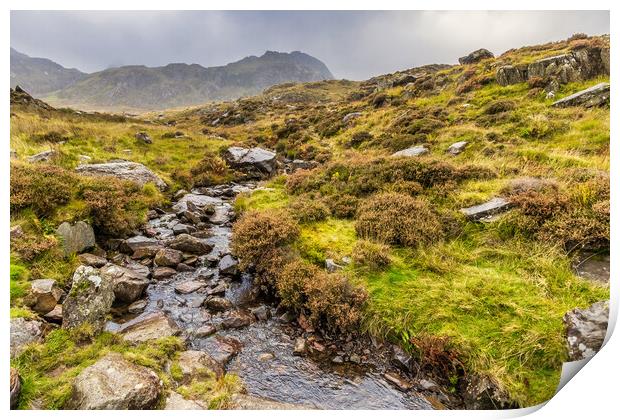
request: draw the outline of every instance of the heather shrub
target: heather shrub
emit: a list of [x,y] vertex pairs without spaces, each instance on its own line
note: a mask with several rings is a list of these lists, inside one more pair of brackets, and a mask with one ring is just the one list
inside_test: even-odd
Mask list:
[[204,187],[223,183],[229,181],[230,176],[228,167],[226,163],[222,158],[211,152],[208,152],[198,164],[190,169],[191,179],[193,186],[200,186]]
[[352,257],[353,260],[356,265],[362,266],[374,271],[387,267],[391,262],[389,252],[389,248],[387,245],[381,244],[366,240],[358,240],[353,248]]
[[10,187],[10,205],[12,213],[27,208],[31,208],[37,216],[42,217],[48,216],[59,206],[68,203],[71,199],[78,177],[66,170],[56,166],[11,164]]
[[30,233],[24,233],[21,237],[12,239],[10,245],[12,251],[18,254],[22,261],[31,262],[44,253],[49,251],[56,247],[59,243],[58,239],[54,236],[50,235],[37,235]]
[[407,195],[398,193],[380,193],[363,202],[358,209],[355,227],[359,237],[397,245],[410,246],[416,246],[438,240],[443,236],[442,229],[437,216],[431,210],[429,204],[425,201],[411,197]]
[[356,197],[348,194],[334,194],[336,195],[331,195],[325,198],[325,201],[331,212],[334,217],[346,219],[353,218],[355,215],[359,201]]
[[288,207],[292,216],[300,222],[303,223],[314,222],[323,220],[330,215],[330,210],[328,206],[319,199],[308,196],[299,196],[290,203]]
[[509,111],[515,109],[516,105],[514,101],[506,100],[496,100],[488,105],[484,110],[484,113],[488,115],[493,115]]

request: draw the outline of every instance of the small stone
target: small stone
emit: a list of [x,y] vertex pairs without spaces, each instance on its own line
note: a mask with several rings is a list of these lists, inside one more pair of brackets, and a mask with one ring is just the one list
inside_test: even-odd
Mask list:
[[395,373],[391,372],[387,372],[384,374],[384,378],[394,385],[400,389],[400,390],[405,391],[409,390],[411,388],[411,384],[406,380],[399,375]]
[[323,353],[326,349],[324,345],[316,341],[315,341],[313,342],[312,343],[312,347],[317,351]]
[[62,310],[62,306],[61,304],[57,304],[53,309],[46,314],[44,316],[45,319],[50,322],[57,323],[62,323],[62,317],[63,319]]
[[143,312],[146,307],[148,303],[147,300],[143,299],[134,302],[127,307],[127,309],[128,313],[133,314],[138,314]]
[[238,272],[238,261],[229,254],[227,254],[219,261],[218,268],[221,274],[226,275],[235,276]]
[[175,292],[182,294],[189,294],[195,292],[206,285],[202,282],[191,280],[187,280],[175,285]]
[[411,146],[413,147],[396,152],[391,155],[393,157],[416,157],[424,155],[428,153],[429,149],[423,146]]
[[343,266],[338,264],[332,259],[326,259],[325,262],[325,267],[328,272],[332,273],[343,269],[344,268]]
[[274,359],[276,357],[271,353],[262,353],[257,357],[258,361],[263,362]]
[[227,299],[222,297],[212,296],[205,301],[205,306],[209,309],[215,311],[225,311],[233,307],[233,305],[231,301]]
[[411,368],[412,357],[404,351],[400,346],[394,345],[392,348],[392,355],[391,362],[394,366],[398,368],[405,372],[410,372]]
[[262,321],[266,321],[270,318],[271,314],[270,310],[264,305],[263,305],[256,308],[251,308],[251,313],[255,316],[257,320]]
[[435,392],[439,391],[439,387],[434,381],[426,379],[421,379],[418,383],[421,388],[427,391],[435,391]]
[[184,263],[180,263],[176,266],[176,270],[179,272],[190,272],[194,271],[193,267],[190,266]]
[[137,140],[138,140],[146,144],[152,144],[152,140],[148,134],[144,132],[139,132],[135,134],[136,141]]
[[172,229],[175,235],[183,234],[183,233],[187,234],[191,233],[189,224],[188,226],[182,223],[177,223],[179,224],[174,225]]
[[504,211],[508,210],[510,206],[510,202],[503,198],[498,197],[492,199],[485,203],[467,208],[462,208],[460,211],[471,220],[476,221],[485,221],[492,220],[493,216]]
[[192,236],[188,234],[180,234],[174,239],[169,243],[169,247],[181,251],[186,252],[197,255],[201,255],[209,253],[212,249],[213,245],[205,243],[197,238]]
[[335,356],[332,360],[332,363],[336,364],[340,364],[344,363],[344,361],[342,357],[338,355],[339,356]]
[[469,142],[463,141],[459,141],[461,142],[452,143],[447,150],[448,153],[454,156],[455,156],[463,152],[466,147],[468,143]]
[[176,270],[173,269],[169,267],[158,267],[153,270],[153,272],[152,277],[157,280],[159,280],[167,278],[173,276],[177,273]]
[[204,325],[195,330],[194,335],[198,338],[204,338],[214,334],[217,331],[214,325]]
[[306,340],[302,337],[300,337],[295,340],[295,343],[293,353],[295,355],[303,355],[307,352],[306,345]]
[[351,354],[351,357],[350,355],[349,359],[351,363],[359,364],[361,363],[361,359],[359,355],[355,354]]
[[42,315],[46,314],[53,310],[62,296],[62,290],[56,286],[55,280],[49,279],[39,279],[31,282],[31,289],[29,294],[25,299],[27,304],[36,312]]
[[244,312],[240,311],[235,311],[221,321],[221,327],[224,329],[236,329],[245,327],[250,325],[254,321],[254,317]]
[[107,259],[90,253],[83,253],[85,254],[80,254],[78,257],[79,261],[84,265],[92,266],[93,267],[100,268],[107,264]]

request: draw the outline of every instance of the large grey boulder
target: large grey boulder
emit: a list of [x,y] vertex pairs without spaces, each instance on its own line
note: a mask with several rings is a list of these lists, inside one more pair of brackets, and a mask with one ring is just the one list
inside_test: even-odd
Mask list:
[[180,331],[176,324],[162,312],[156,312],[148,314],[142,315],[120,326],[115,332],[122,334],[125,340],[135,344],[166,337],[174,336],[178,335]]
[[80,253],[95,246],[95,235],[92,227],[87,223],[83,221],[79,221],[72,225],[67,222],[63,222],[57,229],[57,233],[61,238],[65,255],[70,255],[74,253]]
[[601,301],[596,303],[585,309],[575,308],[564,315],[563,319],[566,329],[567,340],[569,356],[570,361],[578,360],[590,357],[596,354],[603,344],[607,328],[609,316],[609,301]]
[[527,78],[527,67],[519,66],[507,65],[499,68],[496,73],[496,79],[499,85],[504,86],[526,82]]
[[46,314],[53,310],[62,296],[62,290],[56,286],[55,280],[51,279],[39,279],[31,282],[31,289],[24,302],[36,312],[42,315]]
[[162,387],[161,381],[156,373],[144,367],[135,365],[125,360],[121,354],[115,353],[109,353],[94,364],[84,369],[74,380],[71,397],[67,404],[67,408],[86,410],[103,409],[116,410],[139,409],[151,409],[156,407]]
[[478,62],[484,59],[494,58],[494,55],[488,50],[483,48],[474,51],[467,55],[458,59],[459,63],[463,65],[464,64],[473,64]]
[[454,143],[448,147],[447,152],[452,155],[454,156],[458,155],[464,151],[468,143],[468,142],[464,141],[460,141],[455,143]]
[[12,358],[17,356],[24,350],[26,346],[32,343],[40,342],[43,340],[44,334],[43,324],[41,321],[29,320],[19,317],[21,318],[12,318],[10,322],[10,357]]
[[214,374],[218,378],[224,376],[224,370],[222,364],[217,361],[206,352],[195,350],[188,350],[180,353],[176,363],[182,376],[179,380],[182,383],[189,383],[194,379],[204,379],[209,377]]
[[424,146],[412,146],[412,147],[396,152],[391,155],[393,157],[415,157],[423,155],[428,153],[429,149]]
[[113,283],[114,296],[116,301],[124,303],[132,303],[140,298],[148,285],[149,281],[146,277],[130,269],[112,264],[108,264],[101,269],[101,274],[110,279]]
[[188,234],[179,235],[168,243],[168,246],[173,249],[197,255],[201,255],[209,253],[213,249],[213,245],[208,243]]
[[144,165],[135,162],[120,160],[116,160],[105,163],[95,164],[89,164],[79,165],[75,170],[83,175],[94,176],[110,176],[120,179],[132,181],[142,186],[148,183],[152,183],[161,190],[165,190],[168,186],[162,179]]
[[113,278],[102,274],[99,269],[93,267],[81,265],[75,270],[72,281],[72,286],[63,304],[63,328],[70,328],[77,327],[85,323],[89,323],[96,332],[103,330],[106,318],[114,300],[114,285]]
[[505,211],[508,210],[511,204],[508,200],[500,197],[496,197],[483,204],[461,209],[459,210],[469,219],[475,221],[487,221],[492,220],[493,216]]
[[276,153],[271,151],[256,147],[248,149],[240,147],[229,147],[226,151],[223,156],[228,165],[232,168],[244,172],[249,178],[265,178],[275,174],[277,168]]
[[586,108],[601,106],[609,103],[610,97],[610,83],[600,83],[591,87],[561,99],[553,103],[552,106],[561,108],[575,106],[582,106]]

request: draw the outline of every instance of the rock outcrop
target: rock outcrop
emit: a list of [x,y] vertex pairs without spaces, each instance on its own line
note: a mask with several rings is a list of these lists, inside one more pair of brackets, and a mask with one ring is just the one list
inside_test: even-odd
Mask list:
[[257,179],[267,178],[275,174],[277,168],[276,155],[274,152],[256,147],[248,149],[240,147],[230,147],[224,154],[224,159],[231,168],[238,170],[246,174],[248,178]]
[[494,55],[488,50],[483,48],[472,52],[466,56],[458,58],[459,64],[473,64],[485,59],[494,58]]
[[106,163],[80,165],[75,169],[79,173],[90,176],[107,176],[114,177],[119,179],[132,181],[142,186],[148,183],[152,183],[161,190],[165,190],[168,186],[162,179],[144,165],[134,162],[122,160],[114,160]]
[[566,329],[567,340],[569,356],[569,360],[574,361],[594,356],[602,346],[605,338],[609,316],[609,301],[601,301],[595,303],[586,309],[575,309],[565,314],[563,319]]
[[114,284],[113,280],[110,276],[102,275],[99,269],[82,265],[75,270],[72,281],[72,286],[63,304],[63,328],[70,328],[77,327],[87,322],[92,326],[95,331],[102,331],[105,325],[106,316],[110,310],[114,299]]
[[600,83],[591,87],[568,96],[557,101],[552,104],[553,107],[564,108],[562,107],[581,106],[587,108],[601,106],[609,104],[610,98],[610,83]]
[[57,233],[61,238],[65,255],[70,255],[74,253],[80,253],[95,246],[95,235],[92,227],[87,223],[83,221],[79,221],[72,225],[67,222],[63,222],[57,229]]
[[114,296],[116,301],[124,303],[131,303],[139,299],[142,295],[149,283],[148,279],[140,274],[130,269],[113,264],[109,264],[101,268],[101,274],[110,279],[113,283]]
[[68,408],[84,410],[104,409],[115,410],[121,410],[152,409],[157,404],[162,387],[161,382],[156,373],[144,367],[135,365],[125,360],[121,354],[111,353],[102,358],[94,364],[84,369],[76,378],[73,385],[71,398],[67,404]]

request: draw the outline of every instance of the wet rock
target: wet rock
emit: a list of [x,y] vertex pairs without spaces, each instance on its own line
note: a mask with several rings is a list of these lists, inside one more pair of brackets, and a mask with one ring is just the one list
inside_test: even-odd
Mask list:
[[411,372],[411,367],[412,357],[404,351],[401,347],[394,345],[392,349],[391,363],[396,367],[401,370],[405,372]]
[[245,410],[294,410],[309,409],[309,407],[298,404],[294,404],[279,402],[264,398],[242,394],[235,394],[232,398],[230,404],[230,409]]
[[47,150],[34,155],[28,157],[27,160],[32,163],[43,162],[45,162],[49,161],[57,155],[57,152],[54,150]]
[[153,261],[159,266],[174,267],[181,263],[183,259],[183,253],[177,250],[166,248],[162,248],[158,250]]
[[144,249],[152,250],[159,245],[159,241],[154,238],[150,238],[142,235],[139,235],[129,238],[123,242],[121,246],[121,250],[129,254],[133,254],[135,252],[139,250]]
[[131,314],[138,314],[143,312],[146,307],[148,303],[146,299],[141,299],[143,300],[138,300],[134,302],[127,307],[127,312]]
[[231,168],[242,171],[251,178],[261,179],[273,175],[277,169],[276,154],[270,151],[256,147],[249,149],[238,147],[229,147],[224,154],[224,159]]
[[363,114],[360,112],[353,112],[348,114],[343,117],[342,122],[346,124],[347,123],[362,116]]
[[396,152],[391,155],[393,157],[416,157],[427,154],[429,151],[429,149],[423,146],[414,146],[409,148]]
[[204,379],[209,378],[213,373],[218,379],[225,373],[222,365],[213,358],[207,352],[195,350],[186,350],[188,351],[181,352],[176,362],[182,376],[179,380],[182,383],[186,384],[195,379]]
[[61,304],[57,304],[53,309],[44,315],[44,319],[48,321],[49,322],[61,324],[62,323],[63,315],[62,306]]
[[111,279],[114,285],[114,295],[116,301],[124,303],[132,303],[141,297],[149,283],[149,279],[137,272],[127,268],[112,264],[109,264],[101,268],[101,274]]
[[608,104],[610,99],[610,83],[600,83],[596,85],[559,100],[553,103],[552,106],[561,108],[565,107],[582,106],[586,108],[602,106]]
[[44,335],[43,323],[41,321],[29,320],[19,317],[21,318],[12,318],[10,321],[10,358],[17,357],[24,350],[26,346],[32,343],[42,342]]
[[150,269],[146,266],[140,263],[132,261],[131,261],[124,263],[125,267],[146,278],[150,275]]
[[251,308],[251,313],[255,316],[257,320],[262,321],[267,321],[271,316],[271,312],[267,306],[263,305],[260,306],[256,308]]
[[146,183],[152,183],[161,190],[165,190],[168,186],[162,179],[144,165],[135,162],[120,160],[116,160],[111,162],[96,164],[89,164],[79,165],[75,170],[81,174],[91,176],[110,176],[125,180],[132,181],[143,187]]
[[439,392],[440,390],[439,386],[433,381],[431,380],[426,379],[422,379],[418,381],[418,386],[419,384],[420,388],[426,391]]
[[233,307],[233,305],[231,301],[225,298],[216,296],[212,296],[205,301],[205,307],[211,310],[216,311],[225,311]]
[[186,233],[186,234],[194,232],[196,229],[192,226],[181,223],[177,223],[179,224],[174,225],[172,229],[174,234],[177,235],[181,234]]
[[343,269],[345,267],[341,265],[336,263],[333,259],[326,259],[325,262],[325,267],[328,272],[332,273]]
[[99,269],[88,266],[81,265],[75,271],[72,280],[72,286],[63,304],[63,328],[71,328],[78,327],[87,321],[92,327],[95,332],[101,331],[105,325],[105,319],[111,307],[114,300],[114,281],[110,276],[102,275]]
[[185,263],[179,263],[176,268],[178,272],[191,272],[195,269],[189,265],[188,265]]
[[484,410],[497,409],[516,408],[505,393],[501,391],[498,385],[486,376],[470,376],[466,378],[466,384],[464,392],[462,394],[465,407],[470,410]]
[[221,322],[220,325],[222,329],[237,329],[245,327],[250,325],[254,321],[254,317],[245,312],[239,311],[233,311],[226,316]]
[[586,309],[574,309],[565,314],[563,318],[566,330],[569,358],[570,361],[579,360],[594,356],[603,344],[606,334],[609,316],[609,301],[601,301],[595,303]]
[[184,399],[181,395],[173,391],[172,390],[166,399],[164,410],[203,410],[208,408],[203,406],[201,402],[197,401]]
[[160,280],[174,276],[178,272],[172,268],[168,267],[156,267],[153,271],[152,275],[153,279],[158,280]]
[[494,215],[495,215],[508,210],[511,204],[505,199],[500,197],[496,197],[485,203],[467,208],[464,208],[460,210],[468,219],[475,221],[485,221],[492,220]]
[[84,369],[75,379],[72,390],[72,396],[67,404],[68,408],[85,410],[100,409],[152,409],[157,404],[162,387],[161,382],[156,373],[144,367],[135,365],[127,361],[119,353],[109,353],[94,364]]
[[305,355],[307,351],[306,340],[302,337],[298,337],[295,341],[293,353],[295,355]]
[[141,260],[147,258],[152,258],[158,253],[161,248],[159,244],[155,245],[149,245],[141,247],[135,250],[130,258],[137,260]]
[[51,279],[39,279],[31,282],[31,289],[24,302],[36,312],[42,315],[46,314],[53,310],[61,298],[63,293],[61,289],[56,286],[56,281]]
[[187,280],[182,282],[175,285],[175,292],[181,294],[189,294],[194,292],[204,287],[205,287],[205,283],[199,281],[191,280]]
[[123,324],[118,328],[117,332],[123,335],[124,340],[134,343],[140,343],[151,340],[178,335],[180,331],[176,324],[162,312],[155,312],[146,315],[142,315],[128,322]]
[[468,142],[464,141],[460,141],[460,142],[453,143],[447,150],[448,153],[454,156],[458,155],[464,151],[468,143]]
[[145,132],[139,132],[135,134],[135,139],[143,143],[148,144],[152,144],[152,140],[149,135]]
[[226,275],[234,276],[234,275],[238,274],[238,261],[229,254],[227,254],[221,259],[218,265],[218,268],[221,274]]
[[212,325],[204,325],[195,330],[194,335],[195,337],[200,338],[204,338],[212,335],[218,330]]
[[208,289],[205,293],[210,296],[213,295],[223,295],[225,294],[228,287],[227,283],[222,282],[213,287]]
[[65,255],[70,255],[74,253],[80,253],[95,246],[95,236],[92,227],[87,223],[83,221],[79,221],[72,225],[68,222],[64,222],[57,228],[57,233],[61,238]]
[[261,362],[263,362],[271,360],[275,358],[274,354],[270,353],[262,353],[258,355],[257,360]]
[[483,48],[472,52],[464,57],[460,57],[458,60],[461,65],[466,64],[473,64],[485,59],[494,58],[494,55],[488,50]]
[[411,383],[399,375],[393,372],[387,372],[382,376],[389,382],[394,385],[402,391],[406,391],[410,389],[412,387]]
[[241,343],[233,337],[216,335],[208,338],[203,342],[202,348],[209,353],[212,358],[222,365],[226,365],[234,356],[238,354],[241,349]]
[[192,254],[201,255],[209,253],[212,249],[213,245],[206,243],[195,237],[188,234],[181,234],[174,239],[170,241],[168,245],[169,247],[180,251],[187,252]]
[[10,409],[14,409],[17,408],[21,391],[21,380],[18,372],[16,368],[11,367],[10,370]]
[[78,258],[81,264],[98,268],[100,268],[107,264],[106,258],[102,257],[89,253],[79,254]]

